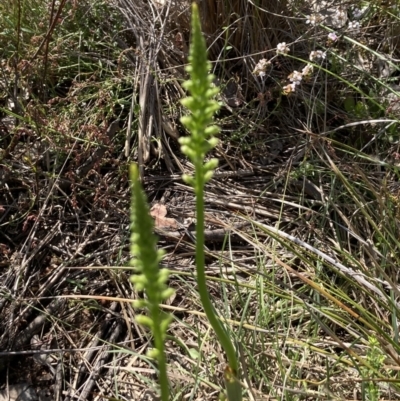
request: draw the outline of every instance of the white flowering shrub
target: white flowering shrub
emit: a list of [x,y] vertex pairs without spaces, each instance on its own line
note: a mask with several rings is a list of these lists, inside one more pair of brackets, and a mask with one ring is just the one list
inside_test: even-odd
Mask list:
[[[309,2],[314,5],[308,14],[299,11],[295,14],[303,25],[303,33],[300,40],[278,42],[274,51],[269,52],[256,63],[252,72],[255,77],[266,86],[271,78],[278,82],[273,75],[279,65],[285,71],[279,80],[281,94],[289,97],[312,98],[315,93],[330,92],[324,96],[335,101],[336,111],[331,113],[329,103],[319,110],[324,113],[325,118],[329,117],[342,124],[362,118],[374,119],[390,115],[398,108],[392,106],[382,96],[383,90],[397,92],[400,87],[392,86],[398,69],[396,60],[400,55],[398,51],[399,45],[400,24],[395,25],[400,17],[399,5],[382,8],[375,4],[367,2],[342,2],[337,6],[323,2]],[[338,108],[342,107],[342,117],[338,118]],[[379,35],[384,29],[386,33],[378,40]],[[380,22],[376,19],[379,14]],[[299,101],[294,104],[298,107]],[[391,84],[386,80],[391,79]]]

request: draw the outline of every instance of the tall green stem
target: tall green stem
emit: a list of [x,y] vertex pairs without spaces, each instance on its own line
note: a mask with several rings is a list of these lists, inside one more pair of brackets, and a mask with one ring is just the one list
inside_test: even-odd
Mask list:
[[209,296],[205,274],[205,255],[204,251],[205,241],[204,230],[205,226],[204,209],[204,186],[205,186],[203,170],[203,166],[195,169],[195,176],[196,186],[195,190],[196,200],[196,266],[198,290],[200,295],[200,299],[207,317],[218,338],[219,341],[227,356],[229,365],[232,370],[236,374],[238,370],[236,355],[236,353],[231,341],[226,331],[217,316]]
[[[158,351],[157,358],[159,374],[159,380],[161,396],[161,401],[169,401],[169,383],[167,373],[167,366],[165,354],[165,348],[164,344],[165,340],[165,334],[163,330],[160,325],[154,325],[153,333],[154,339],[154,346]],[[160,313],[160,309],[158,305],[155,305],[150,308],[150,314],[154,322],[158,321]]]

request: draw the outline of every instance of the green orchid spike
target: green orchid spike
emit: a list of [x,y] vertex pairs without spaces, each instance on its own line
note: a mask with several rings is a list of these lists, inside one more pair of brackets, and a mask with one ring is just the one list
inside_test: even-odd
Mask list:
[[169,270],[160,268],[159,264],[163,256],[163,252],[157,249],[157,239],[153,232],[153,221],[149,213],[148,202],[140,184],[138,166],[130,165],[130,177],[132,190],[131,203],[131,245],[130,249],[132,257],[131,264],[136,274],[130,278],[137,290],[146,292],[147,298],[132,302],[135,307],[147,309],[148,315],[139,315],[136,319],[139,324],[149,327],[154,337],[154,348],[149,352],[149,356],[155,359],[158,363],[162,401],[167,401],[169,397],[169,389],[164,348],[165,339],[168,326],[171,320],[171,316],[163,312],[159,305],[173,294],[174,290],[167,286]]
[[193,3],[192,10],[192,34],[189,58],[189,65],[186,69],[190,76],[189,80],[184,83],[184,87],[189,91],[190,96],[182,100],[182,104],[190,111],[189,115],[182,117],[181,121],[191,134],[180,139],[182,152],[191,160],[195,168],[194,176],[183,176],[184,180],[194,188],[196,199],[196,264],[198,288],[202,304],[207,317],[215,332],[227,356],[229,366],[226,371],[230,373],[224,377],[227,388],[227,395],[229,400],[241,400],[241,387],[238,378],[238,365],[235,349],[228,334],[217,315],[209,297],[205,275],[204,234],[204,186],[212,177],[214,171],[218,164],[216,158],[205,162],[206,154],[217,145],[218,141],[215,135],[219,132],[219,128],[213,124],[213,118],[215,113],[220,107],[215,98],[219,91],[213,84],[214,76],[210,73],[211,65],[208,61],[206,43],[202,34],[197,4]]

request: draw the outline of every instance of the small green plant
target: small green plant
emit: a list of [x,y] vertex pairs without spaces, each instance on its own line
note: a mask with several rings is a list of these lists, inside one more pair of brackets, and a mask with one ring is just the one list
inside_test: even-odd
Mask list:
[[[362,375],[367,379],[373,379],[377,377],[376,372],[382,368],[384,361],[385,357],[379,347],[379,343],[375,337],[369,337],[369,349],[367,353],[367,361],[370,367],[366,367],[362,369]],[[366,400],[371,401],[378,401],[380,397],[380,392],[379,387],[377,381],[370,380],[365,384]]]
[[[189,60],[190,64],[186,69],[190,75],[190,79],[184,83],[184,87],[190,92],[191,96],[182,100],[182,104],[192,113],[182,118],[182,122],[190,132],[190,136],[181,138],[182,151],[193,162],[195,169],[194,176],[183,175],[184,181],[193,187],[196,198],[196,264],[198,289],[205,313],[219,340],[227,356],[228,362],[224,375],[229,400],[241,400],[241,388],[238,378],[238,366],[235,349],[225,329],[217,315],[209,297],[205,275],[204,232],[204,186],[210,180],[217,165],[216,158],[205,162],[206,155],[218,142],[214,135],[219,132],[219,128],[212,124],[214,114],[219,108],[218,102],[213,99],[219,90],[213,86],[214,76],[209,73],[210,65],[207,59],[206,43],[202,35],[197,5],[193,4],[192,13],[192,36]],[[159,263],[164,253],[156,250],[156,239],[153,233],[153,224],[150,216],[146,199],[139,182],[138,168],[133,164],[130,173],[132,182],[131,241],[132,265],[139,274],[132,277],[132,281],[138,290],[146,290],[147,299],[134,302],[136,307],[147,308],[148,316],[138,316],[138,322],[149,327],[154,337],[154,350],[149,354],[159,363],[160,381],[162,400],[167,400],[169,395],[164,348],[164,341],[170,317],[161,312],[159,304],[171,295],[173,291],[167,287],[168,270],[159,268]]]
[[134,307],[141,308],[145,308],[149,311],[147,316],[141,315],[136,317],[138,323],[148,327],[151,331],[154,337],[154,347],[148,354],[149,357],[153,358],[157,361],[159,370],[159,377],[162,401],[167,401],[169,398],[169,389],[164,348],[165,338],[168,326],[171,320],[171,316],[161,311],[160,304],[173,294],[173,290],[167,287],[167,281],[169,273],[168,269],[160,269],[159,263],[163,256],[163,252],[156,249],[157,240],[153,232],[153,221],[149,214],[148,204],[139,181],[139,173],[136,165],[132,165],[130,169],[130,177],[132,184],[131,219],[131,252],[132,256],[131,265],[135,269],[138,274],[132,276],[131,279],[138,291],[146,291],[146,299],[138,300],[134,301]]

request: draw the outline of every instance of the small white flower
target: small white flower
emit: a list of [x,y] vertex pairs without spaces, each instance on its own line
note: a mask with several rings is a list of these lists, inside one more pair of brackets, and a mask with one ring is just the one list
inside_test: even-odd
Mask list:
[[332,32],[328,34],[328,39],[333,42],[337,41],[338,37],[335,32]]
[[312,64],[308,64],[304,67],[303,67],[302,71],[302,75],[305,76],[309,76],[313,72],[314,66]]
[[283,87],[284,94],[288,94],[294,92],[295,92],[296,88],[296,84],[294,83],[290,83],[292,84],[289,84]]
[[320,16],[316,14],[312,14],[312,15],[307,16],[306,24],[309,24],[313,26],[317,25],[320,21]]
[[253,74],[262,77],[262,78],[266,76],[266,71],[267,67],[272,63],[269,60],[265,59],[261,59],[256,65],[253,71]]
[[322,50],[316,50],[318,51],[313,51],[311,52],[309,57],[310,61],[314,61],[316,60],[321,61],[325,59],[326,57],[326,52],[320,51]]
[[360,30],[360,22],[356,21],[350,21],[348,25],[349,30],[355,31],[357,34]]
[[288,77],[292,83],[293,82],[295,85],[299,85],[300,84],[303,77],[302,78],[302,73],[299,72],[295,70],[295,71],[292,72]]
[[288,54],[290,50],[286,43],[287,42],[282,42],[277,45],[277,54]]

